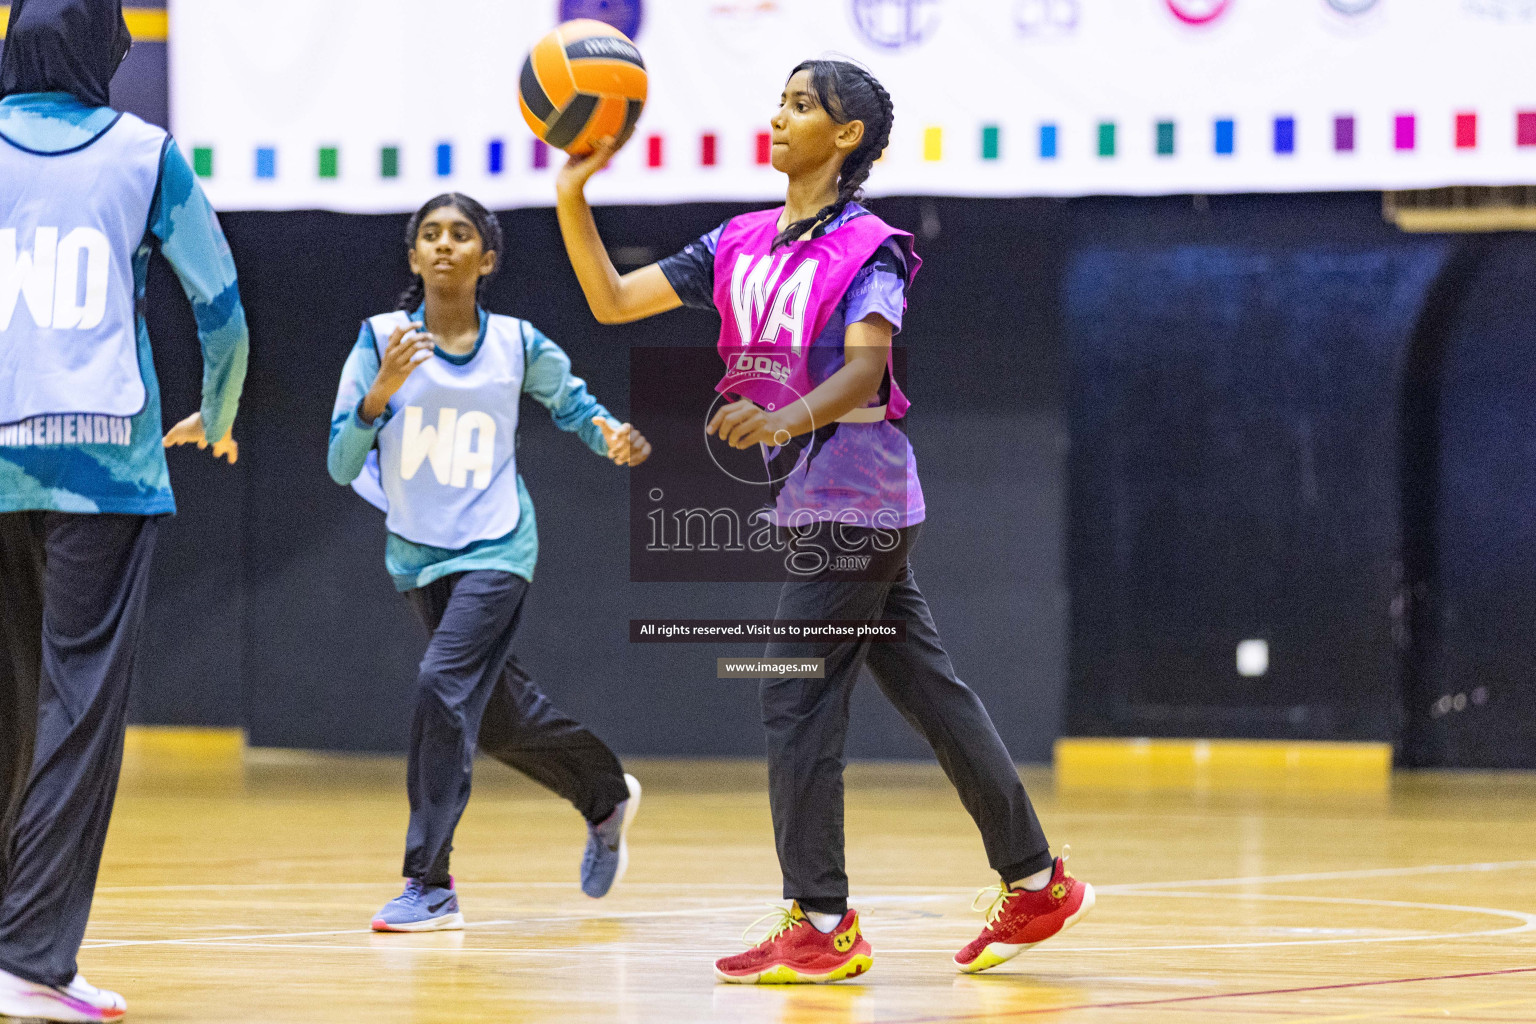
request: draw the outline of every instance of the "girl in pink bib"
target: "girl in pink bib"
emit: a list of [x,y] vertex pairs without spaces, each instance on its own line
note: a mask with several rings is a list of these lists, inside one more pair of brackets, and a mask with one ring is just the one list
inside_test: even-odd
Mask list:
[[620,277],[607,255],[583,193],[585,182],[613,156],[611,144],[568,164],[559,177],[558,215],[569,255],[595,317],[606,324],[633,321],[687,305],[719,312],[722,404],[705,429],[736,448],[761,447],[776,485],[773,510],[779,526],[826,546],[869,556],[864,571],[830,568],[783,584],[776,620],[901,620],[906,641],[876,644],[854,639],[770,643],[767,658],[824,659],[824,678],[770,678],[761,687],[775,837],[789,907],[758,946],[715,963],[718,980],[739,983],[835,981],[860,974],[872,965],[872,950],[848,904],[843,835],[843,771],[850,691],[866,664],[889,700],[930,744],[982,834],[989,861],[1001,879],[981,934],[953,958],[963,972],[983,971],[1060,932],[1093,907],[1093,888],[1072,877],[1051,851],[1010,756],[979,699],[955,674],[908,562],[926,513],[905,423],[910,404],[896,379],[891,344],[902,323],[908,288],[920,265],[909,234],[889,226],[860,204],[862,186],[889,139],[894,110],[889,95],[870,73],[847,61],[815,60],[793,69],[772,122],[772,166],[789,177],[785,206],[733,217],[674,256]]

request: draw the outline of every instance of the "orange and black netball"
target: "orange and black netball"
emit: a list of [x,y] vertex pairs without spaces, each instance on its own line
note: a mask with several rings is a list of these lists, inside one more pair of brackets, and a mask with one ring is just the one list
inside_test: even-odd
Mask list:
[[577,156],[591,153],[595,140],[612,135],[621,146],[633,133],[647,97],[648,77],[639,49],[625,35],[603,22],[583,19],[564,23],[540,40],[532,49],[522,69],[519,87],[520,108],[533,133],[550,145]]

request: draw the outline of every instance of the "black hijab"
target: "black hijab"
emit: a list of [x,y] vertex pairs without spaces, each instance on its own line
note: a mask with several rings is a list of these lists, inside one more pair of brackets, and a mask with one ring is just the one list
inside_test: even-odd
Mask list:
[[0,63],[0,98],[18,93],[68,92],[90,106],[109,106],[109,83],[131,46],[131,37],[122,12],[122,0],[13,0]]

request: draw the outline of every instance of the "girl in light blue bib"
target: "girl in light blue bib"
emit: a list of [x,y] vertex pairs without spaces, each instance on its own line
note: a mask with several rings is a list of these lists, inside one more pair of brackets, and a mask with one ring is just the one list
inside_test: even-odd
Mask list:
[[640,786],[601,740],[550,704],[510,652],[538,553],[533,505],[515,465],[520,398],[527,394],[547,408],[559,428],[577,433],[594,452],[620,465],[638,465],[650,455],[650,444],[632,425],[619,423],[590,395],[562,350],[524,320],[488,313],[480,300],[504,250],[498,219],[476,201],[455,192],[430,200],[407,224],[406,243],[413,281],[395,311],[368,318],[345,365],[332,418],[328,464],[333,480],[349,485],[387,514],[386,568],[429,631],[412,720],[407,785],[411,812],[404,861],[405,891],[374,916],[374,930],[414,932],[464,927],[449,867],[453,834],[469,799],[474,753],[480,749],[567,798],[585,817],[590,831],[580,873],[583,892],[600,898],[622,877],[629,859],[625,835],[640,802]]

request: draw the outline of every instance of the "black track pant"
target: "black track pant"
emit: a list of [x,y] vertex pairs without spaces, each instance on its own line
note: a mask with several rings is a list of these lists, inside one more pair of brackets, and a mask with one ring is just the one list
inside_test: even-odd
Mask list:
[[771,810],[786,896],[817,912],[838,913],[845,909],[848,890],[844,856],[844,753],[851,695],[861,667],[867,665],[885,696],[927,742],[979,828],[991,866],[1008,883],[1052,865],[1048,844],[1011,758],[978,697],[955,674],[907,561],[921,527],[902,529],[892,551],[877,550],[873,531],[847,528],[841,532],[873,561],[856,579],[830,570],[783,585],[777,619],[903,620],[908,634],[904,644],[857,641],[775,642],[767,647],[768,658],[825,658],[825,679],[788,678],[764,680],[760,694],[768,749]]
[[0,858],[0,969],[41,984],[66,986],[76,973],[76,958],[88,921],[100,861],[118,783],[132,667],[141,629],[158,520],[143,516],[26,512],[0,514],[0,759],[0,798],[5,799],[4,858]]
[[407,786],[411,812],[403,874],[439,886],[448,882],[453,834],[469,800],[476,747],[570,801],[589,822],[602,821],[629,795],[619,760],[601,740],[553,706],[509,653],[529,585],[523,578],[506,572],[479,570],[445,577],[406,594],[432,636],[420,666],[408,764]]

